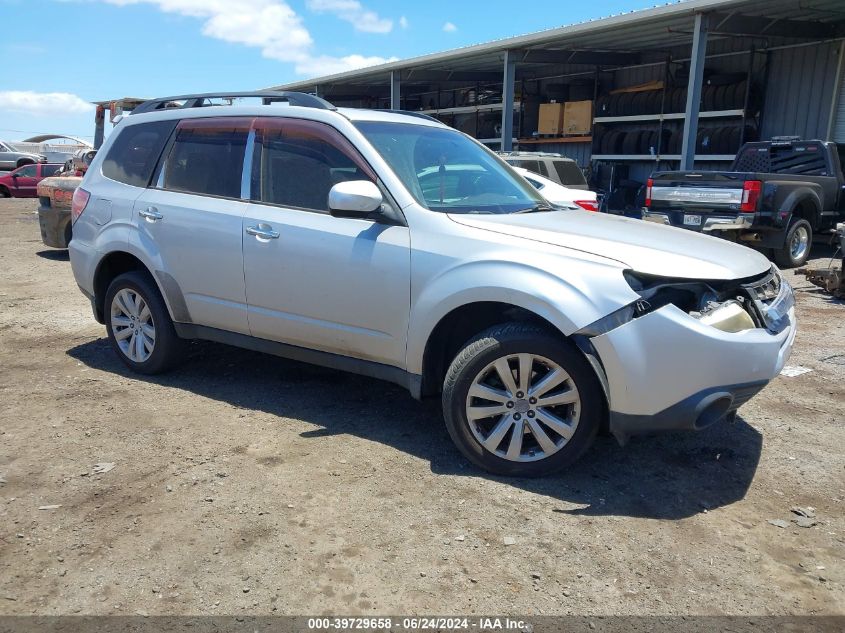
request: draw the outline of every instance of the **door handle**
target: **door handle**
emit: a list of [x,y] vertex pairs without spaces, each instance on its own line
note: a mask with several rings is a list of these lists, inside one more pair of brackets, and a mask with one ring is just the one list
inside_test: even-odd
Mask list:
[[277,231],[273,230],[271,226],[260,222],[257,226],[251,226],[246,228],[246,233],[261,239],[278,239],[281,234]]
[[154,222],[163,219],[164,216],[154,207],[148,207],[147,209],[143,209],[139,211],[139,215],[144,218],[149,222]]

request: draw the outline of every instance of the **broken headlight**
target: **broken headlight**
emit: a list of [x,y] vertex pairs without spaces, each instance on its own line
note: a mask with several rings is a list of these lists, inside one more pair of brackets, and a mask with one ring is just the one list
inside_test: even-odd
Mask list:
[[723,331],[734,333],[757,327],[757,323],[748,308],[747,298],[740,294],[740,287],[734,284],[714,283],[704,281],[672,279],[639,274],[632,271],[625,271],[625,277],[629,285],[643,298],[636,302],[635,316],[640,316],[669,304],[674,305],[702,323]]

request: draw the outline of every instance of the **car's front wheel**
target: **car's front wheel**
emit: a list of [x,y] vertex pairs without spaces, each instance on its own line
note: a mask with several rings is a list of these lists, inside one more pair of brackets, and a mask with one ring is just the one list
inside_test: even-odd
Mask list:
[[600,387],[594,372],[580,352],[563,338],[538,325],[526,323],[508,323],[490,328],[466,344],[449,367],[443,386],[443,411],[450,436],[464,455],[475,464],[493,473],[514,476],[540,476],[563,469],[578,459],[591,444],[600,426],[604,405]]
[[120,275],[113,280],[108,289],[105,297],[106,323],[109,340],[122,362],[135,372],[146,374],[156,374],[165,371],[184,358],[184,341],[177,336],[165,304],[157,288],[149,275],[136,271],[132,271]]

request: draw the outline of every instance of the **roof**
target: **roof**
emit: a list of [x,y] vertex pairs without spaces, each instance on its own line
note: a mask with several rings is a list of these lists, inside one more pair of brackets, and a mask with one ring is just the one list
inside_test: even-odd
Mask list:
[[692,38],[691,31],[695,14],[704,12],[713,14],[710,27],[712,39],[742,35],[753,35],[772,39],[778,42],[842,37],[845,18],[841,0],[802,0],[799,4],[792,0],[686,0],[518,36],[397,61],[327,76],[293,82],[272,87],[287,90],[313,90],[318,86],[362,83],[387,84],[391,71],[403,71],[403,83],[414,82],[416,72],[420,78],[427,77],[422,71],[441,71],[443,78],[459,77],[461,72],[501,72],[503,52],[520,51],[519,68],[528,72],[548,66],[549,61],[531,62],[532,50],[538,59],[544,59],[543,53],[558,52],[562,63],[575,64],[590,57],[578,56],[579,52],[605,53],[604,57],[594,55],[593,59],[617,63],[584,65],[619,67],[625,66],[625,56],[629,54],[633,66],[639,61],[634,55],[644,51],[664,56],[674,48],[690,45]]
[[57,134],[42,134],[25,139],[23,142],[36,143],[41,143],[55,139],[67,139],[75,142],[80,145],[91,147],[91,145],[88,141],[72,136]]

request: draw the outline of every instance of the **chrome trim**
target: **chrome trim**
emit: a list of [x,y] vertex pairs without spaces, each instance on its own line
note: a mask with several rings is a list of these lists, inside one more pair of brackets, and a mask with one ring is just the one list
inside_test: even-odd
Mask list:
[[642,218],[643,220],[666,225],[670,225],[671,224],[670,220],[668,216],[664,214],[643,211]]
[[734,217],[716,217],[706,218],[701,231],[726,230],[739,230],[751,228],[753,221],[752,217],[740,215]]
[[689,203],[702,203],[724,205],[738,205],[742,203],[743,189],[727,189],[711,187],[679,187],[675,188],[654,186],[652,190],[651,199],[659,201]]

